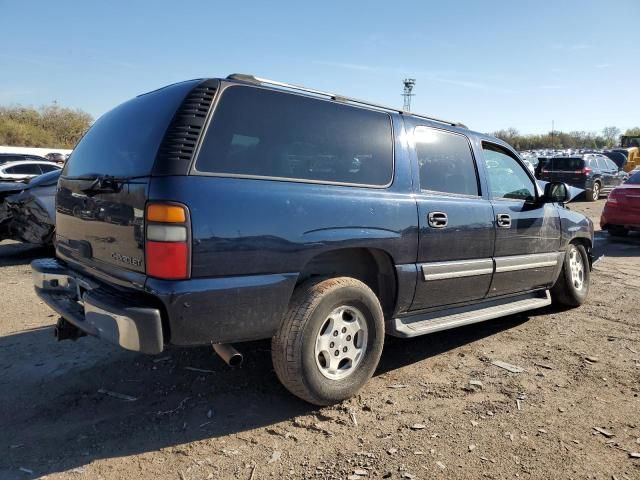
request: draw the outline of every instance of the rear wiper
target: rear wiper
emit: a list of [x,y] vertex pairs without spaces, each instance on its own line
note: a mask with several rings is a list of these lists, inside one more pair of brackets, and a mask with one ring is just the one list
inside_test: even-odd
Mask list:
[[79,180],[92,181],[92,183],[86,187],[79,189],[84,193],[89,195],[92,194],[94,195],[100,193],[117,193],[121,191],[123,185],[131,180],[143,177],[137,176],[114,176],[106,174],[102,175],[88,175],[76,177],[67,177],[68,179]]

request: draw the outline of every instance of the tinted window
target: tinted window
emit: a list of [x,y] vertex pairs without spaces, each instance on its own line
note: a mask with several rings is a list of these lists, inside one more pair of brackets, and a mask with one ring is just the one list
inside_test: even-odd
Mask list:
[[378,186],[386,185],[392,180],[393,166],[393,149],[390,117],[386,114],[292,94],[249,87],[236,87],[226,90],[219,102],[196,163],[197,171],[220,174],[271,177]]
[[44,173],[50,172],[58,169],[60,168],[54,165],[41,164],[40,167],[41,171]]
[[2,163],[6,163],[16,161],[23,161],[24,157],[20,155],[0,155],[0,164]]
[[64,176],[80,176],[94,174],[107,174],[117,176],[141,176],[150,174],[154,163],[157,151],[165,132],[177,109],[186,95],[196,85],[196,80],[169,86],[135,98],[108,112],[99,118],[76,146],[64,169]]
[[19,165],[6,169],[6,172],[12,174],[40,175],[41,173],[39,166],[35,164],[25,164],[23,165]]
[[581,158],[559,157],[555,157],[550,159],[551,164],[550,169],[554,171],[574,171],[581,170],[584,166],[584,160]]
[[418,159],[420,182],[421,189],[456,194],[479,195],[478,183],[476,170],[468,139],[464,136],[427,127],[417,126],[414,131],[414,139]]
[[535,199],[535,185],[527,173],[522,165],[505,150],[500,147],[491,144],[483,143],[483,149],[490,189],[493,197],[498,198],[518,199],[528,201]]

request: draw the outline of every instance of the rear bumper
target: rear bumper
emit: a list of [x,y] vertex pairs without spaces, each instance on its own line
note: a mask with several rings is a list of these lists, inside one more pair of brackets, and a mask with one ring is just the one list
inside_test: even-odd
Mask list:
[[633,212],[620,208],[613,208],[607,205],[603,211],[600,221],[601,228],[605,229],[611,226],[619,226],[635,230],[640,228],[640,213]]
[[126,349],[151,354],[161,353],[164,344],[160,309],[141,304],[140,298],[111,289],[68,268],[55,259],[40,259],[32,262],[33,280],[37,295],[50,307],[70,323],[89,335],[95,336]]

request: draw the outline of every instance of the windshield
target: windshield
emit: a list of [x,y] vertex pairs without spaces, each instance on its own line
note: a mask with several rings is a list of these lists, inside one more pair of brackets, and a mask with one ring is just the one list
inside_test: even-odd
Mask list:
[[179,106],[189,91],[197,84],[199,80],[193,80],[176,84],[142,95],[122,104],[100,117],[80,141],[67,162],[63,174],[67,177],[72,177],[108,174],[114,176],[125,177],[150,175],[158,149],[167,128]]
[[636,147],[640,147],[640,136],[623,136],[621,140],[621,146],[624,148]]
[[628,184],[635,184],[640,185],[640,171],[637,171],[631,175],[625,183]]

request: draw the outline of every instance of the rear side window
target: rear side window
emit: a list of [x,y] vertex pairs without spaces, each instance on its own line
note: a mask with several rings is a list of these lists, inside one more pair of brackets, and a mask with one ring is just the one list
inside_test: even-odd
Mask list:
[[474,160],[472,155],[468,139],[462,135],[422,126],[417,126],[414,130],[414,139],[418,160],[420,183],[421,189],[426,190],[447,193],[479,196],[477,173]]
[[41,170],[37,164],[26,164],[22,165],[19,165],[6,169],[6,172],[12,174],[41,175]]
[[228,88],[221,97],[200,151],[195,167],[196,171],[233,176],[267,177],[327,183],[385,186],[390,183],[393,175],[393,139],[390,118],[387,114],[302,96],[251,87],[235,86]]

